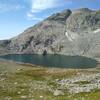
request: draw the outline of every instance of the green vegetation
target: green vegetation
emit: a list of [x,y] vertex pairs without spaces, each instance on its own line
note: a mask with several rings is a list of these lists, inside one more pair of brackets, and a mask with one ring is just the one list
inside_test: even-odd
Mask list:
[[79,82],[75,82],[75,84],[81,84],[79,85],[89,84],[91,82],[87,81],[77,81]]
[[[89,74],[98,73],[98,71],[96,69],[90,70],[67,69],[63,69],[51,68],[53,69],[48,68],[38,67],[30,65],[18,64],[11,62],[0,61],[0,100],[99,100],[100,96],[100,91],[94,90],[88,93],[82,93],[72,94],[68,92],[67,87],[63,89],[64,88],[61,88],[60,84],[57,84],[57,81],[62,80],[60,79],[71,78],[75,76],[78,76],[82,74]],[[53,92],[55,92],[52,90],[55,90],[58,89],[64,92],[64,94],[62,95],[55,96]],[[77,82],[77,84],[88,84],[88,82],[86,81],[79,81],[81,82]]]

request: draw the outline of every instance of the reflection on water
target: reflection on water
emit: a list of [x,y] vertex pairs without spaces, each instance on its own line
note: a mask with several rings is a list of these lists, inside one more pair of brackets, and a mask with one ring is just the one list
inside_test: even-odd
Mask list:
[[89,68],[96,67],[97,63],[97,61],[90,58],[79,56],[71,56],[57,55],[46,55],[46,56],[34,54],[35,55],[29,54],[19,54],[21,55],[15,54],[9,54],[11,55],[0,56],[0,58],[6,59],[7,60],[11,60],[19,62],[27,63],[31,63],[32,64],[45,66],[52,67],[68,68]]

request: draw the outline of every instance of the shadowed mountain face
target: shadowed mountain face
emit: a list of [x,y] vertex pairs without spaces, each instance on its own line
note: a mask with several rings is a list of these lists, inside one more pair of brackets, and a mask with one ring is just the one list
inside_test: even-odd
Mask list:
[[0,54],[10,53],[13,54],[46,54],[56,54],[73,55],[77,55],[91,57],[100,60],[100,10],[96,11],[93,11],[87,8],[84,8],[80,9],[72,11],[68,9],[63,11],[59,13],[54,14],[49,17],[43,21],[31,27],[26,30],[21,34],[9,40],[6,40],[0,41]]

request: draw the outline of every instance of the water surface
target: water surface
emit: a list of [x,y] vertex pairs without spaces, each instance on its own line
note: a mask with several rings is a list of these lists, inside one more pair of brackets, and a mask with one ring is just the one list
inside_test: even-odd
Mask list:
[[91,68],[96,67],[97,63],[97,61],[93,59],[85,57],[79,56],[72,56],[56,55],[46,55],[46,56],[34,54],[18,54],[20,55],[16,54],[10,54],[8,55],[0,56],[0,58],[7,59],[5,60],[10,60],[18,62],[27,63],[38,65],[40,65],[48,67],[53,67],[68,68]]

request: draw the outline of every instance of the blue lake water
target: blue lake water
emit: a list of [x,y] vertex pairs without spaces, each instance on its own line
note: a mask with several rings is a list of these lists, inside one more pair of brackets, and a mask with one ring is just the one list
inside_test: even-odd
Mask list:
[[0,56],[0,58],[2,58],[6,60],[10,60],[18,62],[27,63],[33,64],[36,65],[41,65],[47,67],[52,67],[67,68],[93,68],[97,66],[97,61],[93,59],[85,57],[79,56],[72,56],[56,55],[48,55],[42,56],[44,55],[30,54],[10,54],[8,55]]

